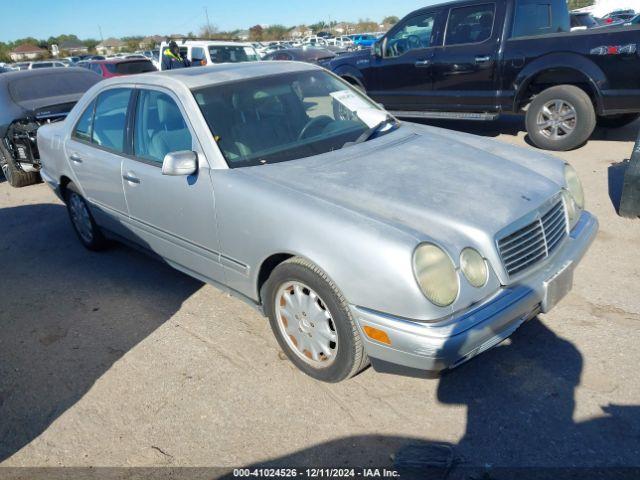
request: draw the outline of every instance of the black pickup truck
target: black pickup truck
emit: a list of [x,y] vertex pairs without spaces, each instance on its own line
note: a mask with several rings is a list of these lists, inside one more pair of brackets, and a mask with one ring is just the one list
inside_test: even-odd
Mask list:
[[414,12],[405,17],[369,50],[338,57],[325,66],[349,82],[363,89],[374,99],[398,116],[408,118],[436,118],[490,120],[502,113],[526,112],[526,129],[535,146],[550,150],[570,150],[586,142],[597,124],[608,127],[624,126],[640,116],[640,25],[571,32],[566,0],[466,0],[431,6]]

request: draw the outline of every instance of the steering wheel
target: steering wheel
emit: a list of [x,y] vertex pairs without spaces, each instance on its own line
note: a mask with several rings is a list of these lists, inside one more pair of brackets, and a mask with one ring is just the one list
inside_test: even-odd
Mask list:
[[418,49],[422,47],[422,44],[420,38],[416,35],[409,35],[406,39],[410,50],[411,49]]
[[321,115],[310,120],[304,127],[298,136],[298,140],[302,140],[308,137],[310,133],[317,133],[313,130],[321,130],[334,121],[330,116],[325,115]]

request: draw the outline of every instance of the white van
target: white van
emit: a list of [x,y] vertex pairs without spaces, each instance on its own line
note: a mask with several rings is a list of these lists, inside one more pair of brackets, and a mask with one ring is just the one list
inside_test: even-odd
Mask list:
[[[224,63],[233,63],[257,61],[261,59],[252,44],[248,43],[202,40],[178,40],[176,42],[180,50],[181,55],[185,56],[192,64],[192,66],[203,66]],[[162,70],[162,56],[164,51],[168,48],[169,42],[162,42],[160,50],[160,70]]]

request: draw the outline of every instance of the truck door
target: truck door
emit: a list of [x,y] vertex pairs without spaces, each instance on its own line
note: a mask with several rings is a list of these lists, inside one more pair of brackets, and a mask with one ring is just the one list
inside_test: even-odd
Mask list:
[[368,94],[387,108],[391,110],[420,110],[424,102],[432,90],[432,74],[431,70],[434,51],[438,36],[439,10],[429,12],[420,12],[403,20],[382,40],[378,55],[372,56],[369,71]]
[[449,10],[446,30],[444,36],[444,45],[437,53],[432,67],[434,90],[431,99],[431,107],[436,110],[453,111],[489,112],[498,110],[498,58],[500,41],[504,19],[504,2],[476,4],[454,7]]

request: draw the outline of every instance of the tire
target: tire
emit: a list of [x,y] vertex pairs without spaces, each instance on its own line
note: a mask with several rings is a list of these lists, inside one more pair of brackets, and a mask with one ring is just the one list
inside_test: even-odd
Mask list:
[[604,128],[610,128],[614,129],[623,127],[635,121],[640,117],[640,113],[630,113],[628,114],[622,114],[606,116],[598,116],[597,121],[597,126]]
[[80,241],[84,247],[91,251],[99,251],[104,250],[107,246],[107,241],[95,221],[86,201],[81,195],[79,190],[73,183],[69,183],[66,188],[64,196],[67,209],[71,223]]
[[0,167],[5,178],[10,185],[15,188],[20,188],[31,185],[36,184],[40,182],[40,174],[37,172],[24,172],[15,161],[10,153],[5,149],[4,145],[0,145]]
[[[332,280],[319,268],[307,260],[300,258],[293,258],[276,267],[265,283],[261,291],[265,308],[274,334],[280,346],[292,363],[304,373],[317,380],[329,383],[337,383],[353,377],[369,365],[358,328],[352,317],[346,300]],[[299,295],[301,303],[295,302]]]
[[[574,149],[584,144],[594,131],[596,124],[596,114],[590,98],[584,91],[577,87],[570,85],[560,85],[546,89],[535,97],[531,103],[526,115],[526,129],[533,144],[539,148],[554,151],[566,151]],[[546,128],[539,127],[539,122],[545,122]],[[563,114],[567,120],[562,121]]]

